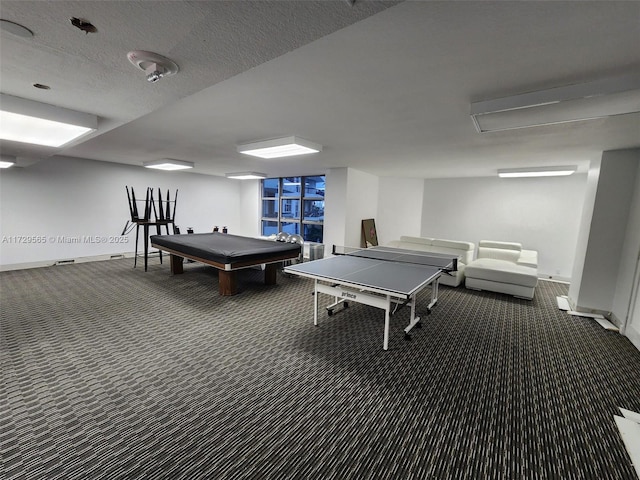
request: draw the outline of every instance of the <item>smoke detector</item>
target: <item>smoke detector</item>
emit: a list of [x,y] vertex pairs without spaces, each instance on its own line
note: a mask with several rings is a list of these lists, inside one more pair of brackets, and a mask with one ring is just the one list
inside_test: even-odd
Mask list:
[[177,64],[171,60],[156,53],[145,51],[136,51],[128,52],[127,57],[132,64],[145,72],[147,81],[154,83],[164,77],[176,74],[180,70]]

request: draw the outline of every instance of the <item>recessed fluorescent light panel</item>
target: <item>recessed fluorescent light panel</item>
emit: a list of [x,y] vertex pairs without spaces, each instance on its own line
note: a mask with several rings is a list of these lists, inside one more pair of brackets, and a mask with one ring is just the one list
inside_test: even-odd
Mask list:
[[51,147],[61,147],[97,129],[97,117],[92,115],[4,94],[0,94],[0,122],[2,126],[0,133],[0,139]]
[[228,173],[225,175],[227,178],[243,180],[256,179],[262,179],[267,178],[266,174],[255,172],[239,172],[235,173]]
[[528,168],[506,169],[498,169],[498,176],[502,178],[533,177],[565,176],[571,175],[576,172],[577,168],[576,166],[561,166],[557,167],[536,167]]
[[0,155],[0,168],[5,169],[3,168],[8,168],[16,164],[16,157],[7,155]]
[[470,113],[476,129],[480,133],[492,132],[588,120],[617,115],[640,112],[640,73],[585,83],[565,86],[508,97],[472,103]]
[[237,146],[237,151],[241,153],[267,159],[284,157],[315,153],[322,151],[322,145],[294,136],[267,140],[248,143]]
[[194,163],[186,161],[171,159],[162,159],[160,160],[148,161],[143,163],[143,167],[149,168],[170,171],[189,169],[194,167]]

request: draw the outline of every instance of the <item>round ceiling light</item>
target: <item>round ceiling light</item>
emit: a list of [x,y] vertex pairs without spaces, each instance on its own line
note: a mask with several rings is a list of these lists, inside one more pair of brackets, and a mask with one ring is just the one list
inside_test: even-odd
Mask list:
[[147,75],[147,80],[152,83],[157,81],[164,77],[176,74],[180,70],[177,64],[171,60],[158,54],[152,52],[135,50],[128,53],[127,56],[128,60],[135,66],[144,71]]
[[34,36],[33,32],[27,28],[19,24],[7,20],[1,19],[0,22],[0,30],[19,36],[25,38],[30,38]]

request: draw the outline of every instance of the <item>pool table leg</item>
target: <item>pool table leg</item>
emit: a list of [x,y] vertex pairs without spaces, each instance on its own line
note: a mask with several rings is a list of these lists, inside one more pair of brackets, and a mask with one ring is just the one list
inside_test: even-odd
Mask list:
[[220,295],[226,296],[235,295],[237,292],[236,275],[236,271],[219,270],[219,291]]
[[170,257],[170,263],[171,273],[174,274],[182,274],[183,272],[183,262],[184,258],[173,254],[171,254]]
[[277,268],[278,264],[276,263],[265,264],[264,276],[265,274],[265,284],[268,285],[274,285],[276,284],[277,274]]

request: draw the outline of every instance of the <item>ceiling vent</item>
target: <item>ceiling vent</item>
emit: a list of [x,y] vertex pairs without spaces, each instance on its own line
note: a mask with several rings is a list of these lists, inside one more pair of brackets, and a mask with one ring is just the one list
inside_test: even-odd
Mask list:
[[608,78],[581,84],[574,84],[497,99],[471,103],[471,116],[477,131],[482,133],[590,120],[612,116],[640,112],[640,74],[635,73],[624,76]]
[[145,72],[147,81],[154,83],[164,77],[176,74],[180,70],[177,64],[171,60],[155,53],[146,51],[132,51],[127,54],[128,60],[135,66]]

